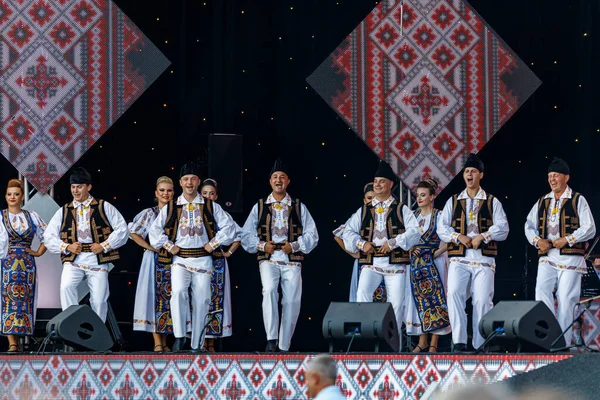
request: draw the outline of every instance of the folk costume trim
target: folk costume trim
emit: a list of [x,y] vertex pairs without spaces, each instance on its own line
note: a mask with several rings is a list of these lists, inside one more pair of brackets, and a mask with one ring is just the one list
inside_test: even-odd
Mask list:
[[[113,229],[105,213],[104,207],[105,201],[101,200],[92,199],[89,205],[90,211],[90,227],[93,243],[101,244],[107,241]],[[77,209],[74,205],[74,201],[63,206],[63,217],[60,232],[60,238],[66,245],[78,242],[77,231]],[[119,251],[115,249],[96,255],[99,264],[109,263],[120,259]],[[62,263],[73,262],[78,255],[73,253],[67,254],[62,253],[61,258]]]

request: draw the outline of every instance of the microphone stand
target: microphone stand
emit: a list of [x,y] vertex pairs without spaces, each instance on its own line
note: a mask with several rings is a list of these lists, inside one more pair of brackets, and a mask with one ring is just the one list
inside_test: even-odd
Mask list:
[[[598,352],[600,351],[590,348],[585,342],[583,332],[583,315],[588,309],[589,305],[596,297],[577,303],[581,306],[584,305],[583,309],[579,313],[569,326],[562,332],[560,336],[555,339],[551,345],[550,352],[553,353],[568,350],[572,348],[583,348],[591,352]],[[576,322],[579,322],[580,326],[580,335],[581,343],[571,344],[566,343],[565,347],[559,348],[554,348],[558,341],[565,336],[566,332],[573,327]],[[586,307],[585,304],[589,304]]]

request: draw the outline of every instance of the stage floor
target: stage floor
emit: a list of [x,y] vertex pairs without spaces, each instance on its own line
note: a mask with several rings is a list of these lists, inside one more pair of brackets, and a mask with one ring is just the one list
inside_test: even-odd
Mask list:
[[[34,356],[21,354],[0,356],[0,399],[19,399],[166,399],[302,399],[306,398],[305,369],[311,354],[232,354],[214,353],[210,355],[137,353],[104,355],[82,353],[76,354]],[[431,383],[438,381],[443,390],[465,382],[491,382],[498,381],[574,356],[569,354],[552,355],[544,354],[462,355],[446,354],[426,355],[388,354],[338,354],[333,356],[338,360],[338,383],[348,399],[419,399]]]

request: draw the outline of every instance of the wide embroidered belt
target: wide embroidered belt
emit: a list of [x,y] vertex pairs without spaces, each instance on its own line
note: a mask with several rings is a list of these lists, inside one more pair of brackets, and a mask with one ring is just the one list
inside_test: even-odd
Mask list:
[[386,253],[382,252],[383,245],[378,247],[374,246],[374,251],[373,256],[376,257],[388,257],[390,256],[390,252]]
[[197,258],[201,257],[210,256],[210,254],[203,248],[191,248],[187,249],[181,248],[177,254],[178,257],[185,258]]
[[81,252],[84,253],[91,253],[93,252],[91,248],[91,245],[94,243],[88,244],[89,243],[85,243],[81,245],[83,246],[82,247]]

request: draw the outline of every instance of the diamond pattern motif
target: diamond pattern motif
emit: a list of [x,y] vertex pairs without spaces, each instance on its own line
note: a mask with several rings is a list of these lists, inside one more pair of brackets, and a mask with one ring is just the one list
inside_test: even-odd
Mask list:
[[169,62],[158,50],[111,0],[0,0],[0,118],[1,124],[0,151],[38,190],[45,192],[94,144],[168,66]]
[[[444,188],[460,169],[468,153],[477,153],[542,83],[464,0],[391,0],[379,2],[376,7],[308,79],[309,83],[380,159],[387,160],[405,184],[412,188],[425,177],[437,178],[440,187]],[[417,154],[398,148],[398,129],[408,128],[421,145]],[[435,172],[436,176],[426,175],[427,171]]]
[[[168,355],[121,355],[101,356],[97,355],[41,356],[36,358],[8,356],[0,356],[0,398],[81,398],[98,399],[107,398],[138,399],[157,398],[170,400],[223,398],[238,399],[294,399],[307,397],[303,374],[310,356],[301,355],[255,356],[218,354],[218,356]],[[391,355],[354,355],[336,356],[338,363],[337,384],[347,398],[366,399],[390,398],[418,399],[432,382],[440,382],[442,390],[468,382],[493,382],[569,358],[572,355],[515,355],[469,356],[439,355],[433,356]],[[207,371],[217,371],[212,385],[208,383]],[[207,367],[203,372],[200,366],[201,359]]]

